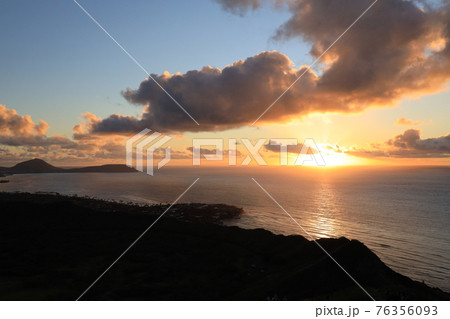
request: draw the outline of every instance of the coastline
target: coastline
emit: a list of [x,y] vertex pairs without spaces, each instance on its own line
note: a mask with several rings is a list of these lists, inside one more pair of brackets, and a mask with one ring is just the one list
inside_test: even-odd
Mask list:
[[[264,300],[268,299],[293,300],[368,300],[367,296],[353,283],[341,269],[312,242],[301,236],[275,235],[263,229],[250,230],[220,225],[225,218],[238,218],[243,210],[229,205],[177,204],[169,211],[96,285],[82,300]],[[50,194],[0,193],[0,201],[2,208],[0,230],[2,234],[4,250],[0,271],[0,277],[5,284],[0,291],[0,300],[73,300],[165,210],[167,205],[148,206]],[[414,281],[391,270],[371,251],[358,240],[340,239],[319,239],[322,246],[377,300],[450,300],[450,294]]]

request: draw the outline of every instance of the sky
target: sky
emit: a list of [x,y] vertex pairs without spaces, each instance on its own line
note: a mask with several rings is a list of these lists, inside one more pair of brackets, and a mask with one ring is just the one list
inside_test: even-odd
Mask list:
[[[363,0],[276,0],[120,1],[114,0],[78,1],[201,125],[195,124],[140,67],[135,64],[72,0],[5,0],[0,3],[0,166],[38,157],[61,166],[87,165],[125,162],[125,139],[145,128],[173,136],[171,144],[175,164],[190,164],[192,138],[259,139],[297,138],[300,145],[305,138],[313,138],[329,165],[381,164],[385,165],[450,164],[450,91],[450,10],[448,1],[409,1],[397,0],[376,2]],[[276,164],[280,153],[266,145],[262,149],[270,164]],[[296,79],[295,83],[255,125],[251,125]],[[373,5],[346,33],[341,35],[372,3]],[[238,149],[244,158],[246,150],[239,142]],[[323,53],[338,38],[332,48]]]

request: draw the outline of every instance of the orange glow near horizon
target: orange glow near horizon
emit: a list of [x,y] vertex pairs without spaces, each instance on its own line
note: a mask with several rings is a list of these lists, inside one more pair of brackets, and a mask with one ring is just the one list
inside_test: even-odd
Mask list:
[[328,166],[332,166],[330,167],[339,166],[360,165],[362,164],[359,160],[344,153],[340,153],[332,151],[328,152],[323,152],[322,155],[325,161],[327,167]]

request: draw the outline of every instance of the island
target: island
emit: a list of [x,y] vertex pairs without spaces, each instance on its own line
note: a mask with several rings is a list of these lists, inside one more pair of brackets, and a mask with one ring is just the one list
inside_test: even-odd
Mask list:
[[34,173],[32,174],[47,173],[131,173],[138,172],[133,168],[131,168],[123,164],[110,164],[77,168],[64,168],[56,167],[48,163],[41,159],[36,158],[34,159],[25,161],[17,164],[11,167],[0,167],[0,175],[27,174]]

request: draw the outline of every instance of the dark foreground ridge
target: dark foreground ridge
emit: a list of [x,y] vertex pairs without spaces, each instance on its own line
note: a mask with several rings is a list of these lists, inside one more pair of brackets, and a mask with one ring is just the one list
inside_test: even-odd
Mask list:
[[[249,230],[218,225],[222,219],[238,217],[243,210],[230,206],[222,205],[181,204],[165,216],[84,296],[82,300],[264,300],[268,299],[307,300],[368,300],[368,298],[340,268],[313,243],[300,236],[275,235],[265,230]],[[149,206],[128,205],[83,198],[44,194],[0,193],[1,221],[0,300],[74,300],[168,207],[163,205]],[[391,270],[372,252],[359,241],[342,238],[318,240],[322,246],[377,300],[450,300],[450,295],[439,290],[414,281]]]

